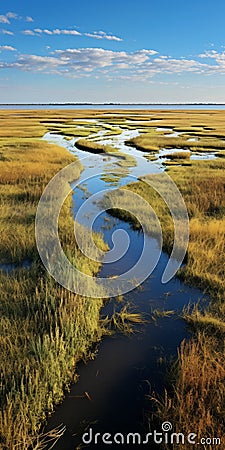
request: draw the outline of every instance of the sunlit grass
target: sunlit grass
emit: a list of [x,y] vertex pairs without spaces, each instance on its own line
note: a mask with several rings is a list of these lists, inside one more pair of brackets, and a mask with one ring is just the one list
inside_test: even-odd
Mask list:
[[104,145],[97,142],[92,141],[83,139],[79,139],[75,144],[78,149],[92,153],[96,153],[98,154],[103,153],[107,153],[107,154],[116,152],[116,149],[113,147],[108,145]]
[[[105,128],[110,134],[120,132],[119,127],[126,129],[139,129],[144,133],[139,142],[151,154],[166,144],[166,148],[183,146],[191,151],[212,151],[222,158],[212,161],[188,161],[181,167],[169,166],[169,174],[177,184],[185,200],[190,218],[190,239],[186,264],[179,274],[185,281],[205,289],[212,299],[207,308],[198,307],[184,311],[184,317],[194,333],[194,339],[181,345],[179,350],[178,361],[171,378],[174,382],[174,390],[157,402],[160,420],[170,420],[177,432],[197,432],[203,436],[222,436],[224,429],[225,390],[224,385],[224,328],[225,318],[224,295],[224,251],[225,207],[224,200],[225,170],[224,153],[225,124],[223,111],[152,111],[147,112],[104,111],[17,111],[0,111],[0,193],[1,197],[0,228],[1,234],[0,261],[20,263],[27,259],[33,264],[27,269],[16,269],[9,275],[0,270],[1,305],[1,331],[2,379],[1,402],[4,410],[0,417],[1,441],[4,450],[41,449],[42,436],[38,438],[40,427],[48,411],[52,411],[56,403],[62,400],[65,389],[75,376],[74,368],[79,358],[88,358],[95,350],[91,345],[99,340],[104,332],[104,325],[98,316],[103,301],[96,299],[84,299],[61,288],[46,274],[38,258],[34,237],[34,220],[37,203],[45,186],[54,174],[75,159],[65,150],[37,139],[49,131],[62,133],[68,138],[75,136],[87,136],[98,129],[85,119],[95,118],[105,122]],[[76,263],[78,268],[88,274],[96,274],[101,263],[94,264],[80,254],[73,241],[73,223],[70,211],[71,198],[64,205],[60,220],[59,231],[63,248],[71,261]],[[173,242],[173,225],[170,215],[163,202],[143,180],[128,187],[151,203],[160,219],[164,238],[164,248],[170,252]],[[143,320],[138,313],[124,309],[115,314],[113,326],[122,332],[131,332],[135,324],[141,324]],[[166,131],[157,132],[156,127],[166,127],[186,134],[177,138],[165,137]],[[114,148],[109,148],[118,158],[124,172],[134,161],[129,161]],[[140,223],[131,216],[114,209],[114,213],[133,223],[135,228],[140,228]],[[98,248],[107,249],[100,235],[93,235]],[[173,312],[169,311],[155,312],[158,318],[169,317]],[[116,182],[111,172],[103,174],[107,182]],[[149,233],[155,233],[143,208],[143,219],[149,224]],[[133,208],[140,214],[140,205],[133,203]],[[191,137],[199,138],[197,142],[187,141]],[[80,120],[73,122],[74,117]]]
[[[0,442],[4,449],[11,450],[42,449],[45,443],[56,440],[63,433],[63,429],[54,431],[46,436],[39,434],[41,424],[46,416],[63,397],[66,389],[75,376],[74,370],[77,361],[81,358],[86,358],[95,350],[91,348],[101,337],[104,330],[100,320],[99,312],[102,305],[102,300],[90,298],[83,298],[64,289],[50,278],[40,262],[35,245],[34,226],[36,207],[44,188],[50,179],[64,166],[74,161],[74,157],[60,147],[30,137],[32,127],[35,136],[48,130],[40,129],[37,121],[29,127],[31,120],[28,114],[15,130],[15,138],[13,122],[9,134],[4,129],[9,128],[8,120],[2,120],[1,135],[5,137],[0,139],[0,231],[1,235],[0,250],[0,263],[21,263],[25,260],[30,260],[31,266],[26,269],[16,268],[9,275],[0,269],[0,278],[1,300],[0,305],[1,317],[0,321],[1,337],[1,384],[0,399],[2,410],[0,417]],[[73,222],[71,214],[71,197],[62,208],[59,224],[59,231],[64,249],[80,270],[91,275],[96,274],[100,266],[100,262],[94,262],[83,256],[76,247],[73,237]],[[92,237],[99,248],[107,250],[100,234],[96,234]],[[78,162],[75,177],[79,177],[82,167]],[[85,233],[83,227],[80,232]]]
[[147,133],[132,139],[128,141],[129,145],[132,145],[138,149],[144,151],[157,151],[163,148],[179,148],[186,149],[194,151],[208,151],[212,150],[216,151],[225,149],[225,142],[219,139],[215,138],[202,139],[198,141],[194,142],[180,136],[178,137],[169,137],[161,136],[155,137],[154,135]]
[[[224,394],[225,362],[223,348],[218,349],[218,344],[213,335],[209,336],[203,333],[199,333],[196,340],[185,341],[181,344],[178,355],[178,361],[174,367],[170,374],[170,379],[176,380],[173,392],[169,394],[166,391],[163,398],[157,400],[153,397],[160,417],[160,421],[170,421],[173,425],[173,432],[178,433],[183,433],[186,437],[191,431],[201,437],[210,438],[216,437],[221,439],[221,445],[223,445],[224,431]],[[190,445],[186,442],[182,447],[186,450],[190,450]],[[206,445],[211,450],[215,449],[215,445]],[[169,448],[165,443],[164,448]]]
[[[187,432],[191,429],[203,436],[215,436],[222,437],[224,429],[223,414],[225,403],[224,337],[225,333],[225,265],[224,261],[225,229],[225,198],[224,194],[225,178],[225,162],[221,159],[210,161],[192,161],[189,166],[169,167],[169,174],[177,184],[185,201],[190,216],[190,238],[185,266],[180,270],[179,274],[185,282],[202,288],[209,295],[211,300],[206,308],[196,306],[193,310],[185,310],[183,316],[193,331],[195,339],[183,343],[179,351],[176,372],[169,378],[174,385],[173,393],[166,393],[163,399],[156,401],[160,422],[170,420],[174,426],[174,431],[181,432]],[[162,228],[164,241],[164,248],[170,253],[173,243],[173,223],[167,207],[158,195],[144,180],[147,176],[143,180],[120,189],[119,199],[125,205],[124,209],[117,209],[112,197],[116,197],[116,192],[105,197],[105,205],[109,208],[109,212],[131,223],[136,228],[140,228],[140,222],[134,217],[138,214],[148,233],[154,236],[156,232],[152,220],[144,206],[140,207],[139,201],[133,198],[132,203],[133,216],[125,210],[130,210],[129,198],[126,194],[127,189],[136,193],[149,202],[159,217]],[[155,311],[151,318],[155,321],[161,317],[169,317],[171,311]]]
[[177,160],[184,159],[189,159],[190,157],[190,152],[172,152],[174,153],[170,153],[162,155],[163,158],[172,159],[179,159]]
[[110,319],[108,319],[108,323],[109,329],[115,330],[121,333],[126,334],[130,334],[137,330],[136,326],[139,325],[143,325],[146,321],[144,317],[139,313],[132,311],[132,309],[129,304],[127,304],[122,307],[120,311],[114,313]]

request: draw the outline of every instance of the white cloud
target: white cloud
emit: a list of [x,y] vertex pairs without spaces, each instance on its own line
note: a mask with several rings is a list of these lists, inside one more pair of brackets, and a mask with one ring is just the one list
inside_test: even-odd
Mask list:
[[218,52],[214,50],[209,50],[211,51],[207,51],[202,54],[199,55],[200,58],[209,58],[217,60],[215,61],[220,61],[225,59],[225,53],[224,51],[219,53],[220,52]]
[[[117,67],[125,64],[127,68],[128,67],[137,65],[140,65],[149,60],[149,56],[146,52],[146,50],[142,50],[130,53],[124,51],[116,52],[111,50],[107,50],[100,48],[82,48],[78,49],[57,50],[51,54],[56,54],[60,59],[65,61],[69,65],[77,69],[93,70],[104,67],[108,67],[115,66]],[[148,52],[155,54],[155,51],[152,50]]]
[[69,30],[65,29],[59,30],[61,29],[56,29],[52,31],[52,34],[58,35],[62,34],[63,35],[75,35],[79,36],[82,34],[76,30]]
[[0,23],[10,24],[10,20],[8,19],[17,19],[21,18],[16,13],[12,12],[8,12],[4,15],[0,15]]
[[10,24],[10,22],[7,16],[1,15],[0,16],[0,23],[9,24]]
[[9,12],[6,14],[6,18],[7,17],[11,19],[18,19],[19,17],[17,13]]
[[8,12],[4,15],[0,15],[0,23],[9,24],[11,23],[11,19],[16,20],[24,20],[28,22],[33,22],[33,18],[29,16],[24,17],[26,18],[20,16],[16,13],[12,12]]
[[[206,75],[220,73],[225,74],[225,52],[219,53],[214,51],[206,52],[200,55],[201,59],[175,58],[168,56],[158,54],[154,49],[143,49],[133,52],[107,50],[102,48],[94,48],[69,48],[65,50],[59,49],[51,52],[50,56],[28,55],[30,54],[20,55],[14,62],[2,62],[0,68],[16,68],[25,71],[37,71],[50,74],[52,73],[76,78],[86,76],[104,77],[107,79],[131,79],[135,81],[142,81],[151,80],[156,74],[171,74],[180,75],[183,73],[204,74]],[[203,58],[211,58],[213,63],[204,62],[200,60]],[[24,30],[28,33],[33,32],[32,30]],[[6,51],[6,46],[1,46],[0,50],[4,48]],[[8,50],[13,49],[8,46]],[[55,31],[57,35],[57,29],[52,31]],[[45,32],[51,30],[42,30]]]
[[83,35],[87,37],[98,39],[104,39],[112,41],[118,41],[118,42],[122,41],[122,37],[121,39],[120,37],[110,34],[105,33],[107,32],[101,31],[90,33],[87,32],[83,33],[83,34],[74,29],[54,29],[52,30],[48,29],[44,29],[36,28],[32,30],[25,30],[24,29],[23,34],[32,35],[39,35],[43,34],[50,35],[64,35],[81,36]]
[[56,73],[56,69],[59,74],[70,76],[86,76],[95,71],[103,73],[104,69],[106,74],[110,71],[124,71],[137,70],[139,66],[143,71],[143,65],[147,64],[150,60],[157,52],[153,50],[142,50],[130,53],[124,51],[120,52],[116,52],[111,50],[107,50],[100,48],[83,48],[75,49],[60,50],[56,50],[50,54],[53,56],[22,55],[14,62],[1,64],[1,68],[17,68],[26,71],[41,71],[47,73]]
[[211,51],[207,51],[203,53],[198,55],[200,58],[212,58],[216,57],[213,55],[218,55],[218,53],[214,50],[209,50]]
[[154,50],[144,49],[143,49],[139,51],[143,54],[150,55],[154,55],[158,54],[158,52]]
[[14,62],[10,63],[6,62],[4,63],[0,63],[0,67],[3,68],[15,68],[20,69],[26,71],[30,71],[50,73],[54,73],[54,70],[61,65],[65,64],[58,59],[53,57],[52,57],[33,55],[22,55]]
[[27,30],[23,30],[22,33],[25,35],[31,36],[35,36],[37,34],[33,31],[28,29]]
[[0,32],[5,35],[13,35],[15,34],[11,31],[3,29],[1,29]]
[[45,29],[41,31],[44,33],[50,35],[54,34],[53,31],[47,30],[49,29]]
[[211,51],[207,51],[199,55],[200,58],[205,59],[210,59],[214,60],[214,64],[212,65],[211,66],[211,72],[214,71],[220,73],[225,73],[225,53],[224,51],[220,52],[215,51],[217,50],[209,50]]
[[25,30],[22,31],[23,34],[33,36],[40,36],[41,34],[50,35],[70,35],[79,36],[82,34],[76,30],[60,29],[52,29],[54,30],[36,28],[32,30],[29,29]]
[[6,45],[2,45],[2,47],[0,44],[0,51],[16,51],[16,49],[14,47]]
[[88,33],[84,33],[85,36],[98,39],[104,39],[108,40],[117,41],[119,42],[123,40],[121,38],[114,35],[108,34],[107,33],[103,31],[99,31],[99,32]]

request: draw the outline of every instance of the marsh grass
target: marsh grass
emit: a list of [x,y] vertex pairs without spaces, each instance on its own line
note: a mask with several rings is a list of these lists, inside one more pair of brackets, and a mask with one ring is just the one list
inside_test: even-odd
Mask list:
[[[39,261],[34,240],[34,220],[37,203],[44,187],[56,172],[75,159],[63,149],[39,140],[47,131],[64,132],[67,138],[66,129],[74,133],[80,125],[86,126],[85,133],[94,129],[86,119],[94,118],[104,120],[107,126],[127,128],[126,120],[133,121],[129,129],[140,126],[146,140],[138,143],[151,153],[159,148],[163,142],[176,147],[180,138],[158,136],[155,130],[157,126],[170,128],[187,134],[181,137],[180,144],[192,151],[215,151],[224,156],[225,121],[223,111],[149,111],[149,116],[143,111],[130,112],[126,111],[45,111],[0,111],[0,192],[1,196],[0,229],[1,233],[0,262],[21,262],[26,258],[31,258],[33,264],[27,269],[19,269],[8,275],[0,270],[1,308],[0,326],[1,330],[2,379],[1,389],[0,444],[3,450],[39,450],[46,446],[39,429],[46,416],[62,398],[72,379],[77,379],[74,369],[79,358],[86,359],[95,353],[94,343],[98,342],[105,330],[99,316],[102,300],[83,298],[67,291],[56,284],[46,273]],[[212,161],[188,161],[180,167],[168,165],[169,173],[177,184],[186,202],[190,218],[190,238],[186,266],[179,272],[185,281],[205,289],[211,299],[206,309],[198,307],[183,313],[194,334],[193,340],[183,342],[179,350],[178,359],[171,373],[173,387],[162,398],[156,400],[160,421],[170,420],[177,432],[197,432],[202,436],[222,436],[224,429],[225,394],[224,353],[224,287],[224,231],[225,227],[224,178],[225,163],[222,158]],[[127,187],[149,201],[160,219],[164,237],[164,247],[170,252],[173,242],[173,226],[169,212],[160,198],[145,182],[141,181]],[[99,263],[92,265],[86,258],[82,259],[74,245],[71,229],[70,200],[64,206],[59,229],[63,247],[69,258],[76,261],[85,272],[97,274]],[[142,319],[133,312],[122,310],[120,316],[116,316],[115,323],[121,331],[133,329],[132,324],[140,323]],[[100,248],[105,248],[101,236],[97,235],[93,237]],[[140,223],[134,221],[134,217],[125,214],[123,218],[132,222],[139,229]],[[198,142],[187,142],[188,137],[198,137]],[[140,210],[139,205],[133,204],[134,209]],[[73,123],[75,116],[81,122]],[[122,213],[119,209],[113,213]],[[52,433],[57,438],[57,431]]]
[[99,154],[102,153],[107,153],[107,154],[116,152],[116,150],[114,147],[107,145],[103,145],[97,142],[95,142],[88,140],[83,139],[79,139],[75,144],[76,147],[81,150]]
[[[50,179],[62,168],[75,160],[68,152],[57,146],[33,139],[29,136],[44,133],[39,124],[40,117],[33,122],[30,118],[31,112],[27,115],[23,112],[19,128],[14,130],[14,118],[8,135],[5,129],[9,127],[10,113],[3,114],[0,142],[1,157],[0,164],[0,230],[1,234],[0,251],[0,261],[7,263],[19,263],[28,258],[32,261],[31,267],[24,269],[17,269],[8,274],[0,269],[0,278],[1,300],[0,305],[1,317],[0,321],[1,337],[0,343],[1,351],[1,381],[0,400],[1,404],[0,425],[0,445],[3,450],[43,449],[58,439],[63,432],[63,428],[44,435],[40,432],[41,426],[47,414],[51,412],[56,404],[62,400],[71,380],[75,379],[75,363],[82,358],[87,359],[95,350],[93,346],[101,337],[104,331],[100,318],[102,300],[90,298],[83,298],[67,291],[50,278],[40,262],[35,245],[34,224],[36,208],[44,188]],[[76,247],[73,237],[73,222],[71,214],[71,197],[62,208],[59,223],[59,231],[65,251],[75,260],[78,267],[86,273],[96,275],[100,265],[82,256]],[[92,237],[98,247],[107,249],[100,235],[96,234]],[[77,164],[76,178],[83,167]]]
[[147,322],[146,321],[146,320],[140,313],[134,312],[129,304],[127,304],[122,307],[120,311],[114,313],[110,319],[109,320],[109,325],[110,329],[115,330],[121,333],[126,334],[131,334],[135,332],[137,332],[137,325],[142,325]]
[[[185,310],[183,316],[191,328],[195,337],[190,341],[185,341],[179,349],[176,370],[170,377],[173,382],[173,391],[165,392],[164,398],[156,401],[160,421],[169,420],[174,424],[175,431],[187,433],[193,430],[201,436],[215,436],[222,437],[224,430],[225,388],[224,351],[225,317],[224,297],[225,291],[225,273],[224,254],[225,232],[225,199],[224,195],[225,179],[225,163],[221,159],[212,161],[191,161],[190,166],[180,167],[169,167],[169,173],[178,186],[184,198],[190,217],[190,238],[187,255],[186,265],[180,270],[179,275],[187,283],[200,287],[210,296],[211,300],[205,308],[197,306],[193,309]],[[147,184],[141,181],[125,187],[139,194],[149,202],[156,212],[162,227],[165,242],[164,249],[171,251],[173,242],[173,226],[168,210],[159,198]],[[118,209],[113,213],[137,225],[135,218]],[[152,315],[155,322],[161,314],[157,313]],[[155,234],[149,219],[149,232]],[[138,205],[133,204],[133,208],[138,210]]]
[[225,337],[225,323],[220,313],[220,307],[218,310],[206,309],[204,310],[200,309],[199,305],[195,305],[191,310],[190,307],[185,307],[183,310],[183,317],[191,327],[203,332],[210,333],[214,334],[215,338],[217,335],[219,338],[224,335]]
[[112,186],[116,186],[119,180],[120,180],[128,175],[128,170],[127,172],[126,168],[121,169],[123,170],[119,170],[115,173],[110,172],[106,172],[101,175],[101,180],[102,180],[108,184]]
[[[140,129],[141,135],[127,142],[129,145],[133,145],[140,150],[147,152],[155,152],[162,148],[179,148],[186,149],[192,152],[200,151],[202,152],[209,151],[216,152],[221,151],[221,155],[224,150],[225,144],[224,137],[225,139],[224,111],[213,111],[161,111],[149,112],[149,117],[151,121],[144,123],[145,127],[141,126]],[[182,133],[177,137],[167,137],[164,135],[169,133],[165,131],[157,132],[156,127],[166,128]],[[197,138],[195,142],[187,140],[190,138]],[[136,117],[136,123],[138,123],[138,118],[141,114],[141,111]],[[129,116],[129,121],[132,119]]]
[[[225,296],[225,266],[224,262],[225,228],[225,162],[221,159],[210,161],[191,161],[185,166],[168,166],[169,174],[178,186],[185,201],[190,219],[190,237],[185,266],[179,271],[179,275],[186,283],[194,285],[204,290],[210,298],[210,302],[206,305],[197,305],[193,308],[184,310],[183,315],[194,336],[190,341],[184,341],[179,350],[177,362],[174,369],[170,374],[170,388],[161,399],[154,397],[160,421],[171,421],[174,425],[174,431],[187,433],[193,430],[200,436],[217,436],[222,438],[224,432],[225,382],[224,356],[225,314],[224,300]],[[116,192],[105,196],[105,204],[109,209],[109,213],[128,221],[137,229],[141,225],[135,216],[142,214],[141,222],[145,220],[148,233],[154,236],[154,227],[150,218],[144,208],[140,211],[140,204],[133,199],[132,205],[133,215],[127,212],[131,207],[128,199],[126,208],[126,189],[138,194],[150,203],[159,218],[162,229],[165,249],[170,253],[173,243],[173,223],[167,207],[158,195],[144,180],[147,176],[140,181],[119,189],[120,193],[119,198],[125,206],[124,210],[117,207],[111,196],[116,196]],[[154,311],[152,319],[156,324],[159,317],[169,317],[171,311]],[[190,450],[186,445],[185,449]]]
[[152,315],[151,316],[152,320],[154,320],[154,322],[157,318],[161,318],[170,317],[175,314],[175,311],[173,310],[164,310],[156,309],[152,311]]
[[[62,400],[65,390],[73,378],[75,364],[81,358],[88,358],[88,353],[91,345],[100,339],[102,332],[99,322],[99,312],[102,302],[92,299],[83,299],[62,289],[51,280],[46,278],[41,268],[33,268],[22,275],[13,276],[8,284],[1,275],[1,284],[4,288],[2,299],[1,314],[1,322],[2,338],[1,342],[2,368],[2,383],[1,402],[3,411],[0,417],[1,441],[7,449],[19,448],[23,449],[30,448],[29,443],[32,437],[35,441],[41,423],[45,417],[46,413],[52,411],[55,404]],[[8,303],[9,297],[13,303]]]
[[[76,147],[81,150],[96,154],[105,154],[110,157],[111,156],[115,157],[116,156],[118,160],[116,164],[122,169],[124,168],[125,169],[129,167],[133,167],[137,165],[136,159],[130,155],[120,151],[116,148],[112,146],[99,143],[94,141],[83,139],[79,139],[75,144]],[[123,177],[123,171],[119,169],[118,170],[118,178],[120,172]]]
[[[173,382],[173,389],[165,393],[164,398],[156,401],[160,420],[171,420],[176,431],[189,432],[194,429],[201,436],[222,436],[224,429],[225,390],[224,385],[224,325],[225,321],[224,294],[224,268],[225,206],[224,202],[225,166],[223,159],[225,130],[224,123],[224,111],[185,112],[154,112],[150,113],[151,118],[158,121],[158,125],[148,122],[141,124],[143,135],[135,139],[135,147],[138,142],[144,151],[148,150],[150,160],[153,152],[162,147],[171,148],[185,148],[190,152],[215,152],[221,159],[212,161],[187,161],[181,166],[172,166],[175,160],[168,161],[168,172],[178,186],[185,200],[190,218],[190,239],[185,267],[179,273],[185,282],[193,284],[205,290],[211,298],[209,305],[204,308],[198,306],[184,311],[183,316],[193,331],[193,340],[183,342],[179,350],[177,362],[170,376],[170,383]],[[147,184],[142,181],[127,186],[150,202],[160,220],[163,231],[165,250],[171,251],[173,240],[173,226],[169,212],[162,201]],[[161,136],[156,131],[155,126],[166,127],[186,134],[177,138]],[[134,227],[140,228],[140,223],[132,216],[119,209],[114,208],[111,212],[132,223]],[[142,112],[133,117],[134,126],[129,125],[131,130],[136,127]],[[198,138],[198,142],[188,141],[190,137]],[[149,220],[149,232],[154,233]],[[126,128],[124,120],[119,126]],[[139,212],[139,204],[133,206]],[[121,319],[116,318],[117,322],[121,325]],[[108,204],[109,210],[111,205],[109,197]],[[112,125],[116,124],[115,118]]]
[[179,148],[186,149],[194,151],[206,151],[225,150],[225,142],[219,139],[215,138],[202,139],[198,141],[194,142],[182,137],[170,137],[160,136],[156,137],[151,134],[147,133],[145,134],[134,138],[126,142],[130,145],[135,147],[140,150],[145,151],[157,151],[163,148]]
[[[36,253],[35,247],[34,230],[34,221],[37,204],[47,183],[61,168],[74,160],[69,153],[65,152],[62,148],[42,142],[33,140],[23,140],[15,141],[11,138],[8,142],[0,140],[0,147],[5,156],[6,161],[0,161],[0,199],[1,209],[0,222],[1,234],[0,257],[2,262],[20,262],[26,258],[34,258]],[[78,163],[78,175],[81,168]]]
[[215,153],[216,157],[223,157],[221,158],[225,157],[225,151],[219,151],[221,152],[217,152]]
[[170,159],[174,160],[172,159],[179,159],[177,160],[184,159],[189,159],[191,154],[189,153],[191,152],[175,152],[171,153],[165,154],[160,157]]
[[[179,349],[177,362],[172,368],[170,374],[170,380],[174,380],[174,389],[169,394],[166,390],[164,395],[161,399],[157,398],[153,395],[151,399],[155,402],[158,413],[159,421],[170,421],[173,425],[173,432],[187,434],[191,432],[195,433],[200,437],[210,438],[217,437],[221,439],[221,445],[223,445],[224,431],[224,398],[225,364],[223,347],[218,351],[218,341],[213,337],[200,332],[197,335],[195,340],[183,341]],[[191,446],[187,443],[181,446],[186,450],[190,450]],[[216,445],[207,445],[208,449],[213,450]],[[174,448],[179,449],[180,445],[175,444]],[[165,443],[164,448],[169,448]],[[223,345],[220,341],[220,346]]]

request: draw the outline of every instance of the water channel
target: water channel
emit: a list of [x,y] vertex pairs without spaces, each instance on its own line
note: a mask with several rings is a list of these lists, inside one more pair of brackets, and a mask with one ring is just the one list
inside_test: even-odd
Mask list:
[[[80,362],[76,369],[79,377],[78,382],[72,385],[70,391],[49,419],[47,429],[51,429],[62,424],[66,426],[66,431],[54,447],[57,450],[73,450],[83,447],[81,436],[91,427],[94,433],[119,433],[139,432],[144,436],[149,428],[149,413],[153,407],[147,395],[163,395],[166,384],[165,371],[165,361],[175,358],[181,341],[189,336],[185,322],[179,317],[183,307],[203,299],[203,294],[200,290],[186,285],[175,276],[167,283],[162,285],[161,278],[169,258],[167,254],[162,252],[158,264],[149,278],[140,286],[125,294],[121,305],[113,299],[106,304],[102,311],[102,318],[128,303],[136,311],[143,314],[147,322],[137,326],[136,332],[128,336],[118,333],[104,338],[100,344],[95,358],[87,363]],[[84,167],[79,180],[79,185],[74,191],[74,215],[88,196],[112,186],[112,181],[107,181],[107,174],[118,171],[118,160],[117,156],[95,155],[76,149],[75,138],[68,140],[57,134],[47,133],[43,139],[63,146],[80,159]],[[106,242],[112,249],[112,233],[121,228],[129,235],[130,245],[125,255],[115,263],[103,264],[99,276],[103,277],[116,276],[134,265],[139,257],[143,243],[143,233],[133,229],[130,224],[112,216],[106,211],[99,215],[94,224],[94,230],[102,232]],[[113,145],[122,152],[131,155],[136,161],[136,165],[131,164],[121,176],[114,180],[112,188],[117,188],[142,175],[147,174],[156,165],[157,169],[164,170],[163,162],[160,156],[152,165],[145,157],[144,153],[126,144],[127,140],[138,135],[138,130],[125,130],[120,134],[109,138],[102,132],[99,136],[102,143]],[[150,317],[155,309],[162,311],[171,311],[171,314],[160,317],[155,321]],[[148,236],[151,251],[150,258],[158,249],[157,239]],[[100,441],[95,445],[93,441],[86,447],[100,449],[108,446]],[[111,444],[110,449],[118,448],[119,444]],[[90,159],[86,157],[91,155],[92,165]],[[129,448],[137,448],[133,445]]]

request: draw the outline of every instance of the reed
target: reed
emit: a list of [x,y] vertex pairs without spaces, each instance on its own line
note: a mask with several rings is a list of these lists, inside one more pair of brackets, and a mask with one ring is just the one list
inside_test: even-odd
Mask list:
[[[165,421],[170,421],[173,425],[173,432],[182,433],[186,436],[191,432],[197,435],[196,442],[203,438],[220,438],[222,446],[223,445],[224,429],[224,381],[225,377],[224,362],[224,353],[221,347],[218,354],[218,341],[212,336],[206,335],[202,333],[198,333],[195,339],[188,341],[183,341],[179,349],[177,363],[172,367],[169,378],[175,380],[173,390],[169,394],[166,390],[164,396],[160,399],[153,396],[152,400],[156,403],[157,413],[160,422]],[[190,450],[190,444],[186,443],[181,447],[185,450]],[[213,450],[216,446],[208,444],[206,448]],[[169,448],[165,443],[162,448]],[[174,448],[179,448],[179,445],[175,445]]]

